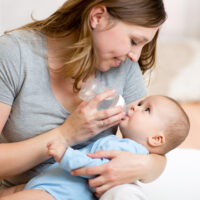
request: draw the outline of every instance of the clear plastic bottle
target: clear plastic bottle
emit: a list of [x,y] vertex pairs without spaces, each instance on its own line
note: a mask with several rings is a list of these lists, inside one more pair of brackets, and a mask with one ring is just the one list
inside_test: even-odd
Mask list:
[[[86,82],[82,87],[79,93],[79,96],[82,100],[87,101],[91,100],[93,98],[97,95],[109,89],[102,83],[97,79],[91,79],[87,81]],[[125,112],[126,112],[126,105],[124,100],[122,96],[118,94],[116,94],[106,99],[98,105],[98,110],[104,110],[109,108],[110,107],[115,106],[119,106],[119,105],[123,107]]]

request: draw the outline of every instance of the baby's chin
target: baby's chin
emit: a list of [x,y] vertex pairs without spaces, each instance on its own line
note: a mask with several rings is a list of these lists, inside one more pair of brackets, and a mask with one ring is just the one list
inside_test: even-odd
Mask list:
[[124,120],[123,118],[119,125],[119,128],[122,129],[126,128],[128,124],[128,119],[126,117]]

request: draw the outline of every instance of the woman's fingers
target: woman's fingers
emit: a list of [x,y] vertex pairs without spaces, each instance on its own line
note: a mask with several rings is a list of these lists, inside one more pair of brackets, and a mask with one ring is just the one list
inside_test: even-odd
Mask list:
[[103,130],[107,129],[115,125],[119,124],[124,117],[125,115],[125,113],[124,113],[122,108],[121,107],[118,107],[110,109],[103,111],[99,111],[97,118],[97,122],[98,128],[102,129]]
[[102,175],[99,176],[95,177],[96,178],[89,179],[89,184],[95,191],[95,196],[98,197],[99,197],[105,192],[109,189],[115,185],[111,185],[115,183],[113,182],[107,182],[104,176]]
[[114,150],[108,150],[110,151],[106,150],[100,150],[102,151],[98,151],[94,153],[88,153],[87,155],[92,158],[106,158],[111,159],[117,157],[121,152],[122,151]]
[[60,129],[61,136],[71,145],[84,141],[105,130],[120,123],[125,114],[122,107],[113,107],[106,110],[98,110],[97,108],[99,103],[109,97],[116,93],[115,92],[114,90],[109,90],[107,91],[102,93],[93,98],[92,100],[88,101],[83,101],[70,115],[66,120],[62,127]]
[[116,94],[116,91],[113,89],[109,89],[111,90],[108,90],[97,95],[89,102],[90,106],[94,108],[98,107],[98,104],[105,100],[106,99],[110,97],[111,97]]
[[104,193],[112,187],[114,187],[108,184],[104,184],[106,185],[103,185],[99,187],[95,188],[95,192],[96,190],[95,195],[95,196],[99,198],[100,197],[104,194],[102,193]]
[[105,180],[104,176],[100,175],[102,176],[98,176],[94,178],[89,179],[89,184],[92,188],[96,188],[101,186],[105,184],[106,184],[106,180]]
[[76,176],[87,175],[95,175],[102,174],[104,170],[104,166],[107,164],[104,164],[102,165],[90,167],[85,167],[77,169],[71,171],[71,174]]
[[98,126],[100,132],[113,126],[118,125],[121,121],[122,120],[118,120],[111,123],[107,122],[96,122],[98,123],[97,127]]
[[107,119],[113,116],[116,116],[121,114],[125,115],[123,108],[121,106],[117,106],[115,107],[111,107],[105,110],[103,110],[99,111],[97,116],[97,120],[100,120]]

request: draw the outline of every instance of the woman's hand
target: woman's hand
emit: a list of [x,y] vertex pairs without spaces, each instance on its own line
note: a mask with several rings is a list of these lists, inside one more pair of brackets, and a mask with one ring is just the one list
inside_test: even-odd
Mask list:
[[134,182],[138,180],[142,180],[147,182],[153,180],[159,176],[164,169],[165,163],[165,157],[156,155],[142,155],[133,154],[128,152],[120,151],[99,151],[93,154],[89,154],[87,155],[93,158],[107,158],[111,160],[111,161],[103,165],[91,167],[77,169],[72,171],[72,175],[78,175],[76,176],[85,175],[98,175],[98,176],[89,180],[89,185],[94,188],[96,192],[96,196],[99,197],[105,192],[112,187],[117,185],[130,183]]
[[102,93],[98,95],[88,102],[84,101],[79,105],[75,111],[71,113],[64,123],[60,128],[60,132],[61,134],[65,139],[70,146],[88,139],[94,136],[102,131],[111,127],[119,123],[124,116],[125,114],[122,107],[112,107],[106,110],[100,110],[102,111],[97,110],[97,107],[100,102],[113,95],[114,95],[115,91],[113,90],[109,90],[107,91]]
[[99,197],[106,191],[114,186],[127,183],[130,183],[140,179],[141,172],[141,168],[143,168],[142,158],[139,157],[144,155],[138,155],[127,152],[119,151],[99,151],[93,154],[89,154],[87,155],[93,158],[106,158],[111,159],[111,161],[103,165],[95,166],[94,167],[82,168],[75,170],[72,171],[72,175],[100,175],[96,177],[89,180],[89,185],[94,188],[96,192],[96,196]]

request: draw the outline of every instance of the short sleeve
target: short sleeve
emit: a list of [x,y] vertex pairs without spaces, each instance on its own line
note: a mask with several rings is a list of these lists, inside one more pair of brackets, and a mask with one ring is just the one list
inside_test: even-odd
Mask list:
[[0,37],[0,102],[6,103],[7,104],[12,105],[12,104],[17,93],[19,81],[20,71],[20,49],[17,40],[8,34],[7,34]]
[[129,66],[128,70],[127,71],[125,84],[124,89],[123,96],[125,100],[126,104],[128,104],[139,99],[143,97],[147,94],[147,90],[145,85],[142,73],[140,67],[138,63],[134,63],[129,60],[127,63]]

